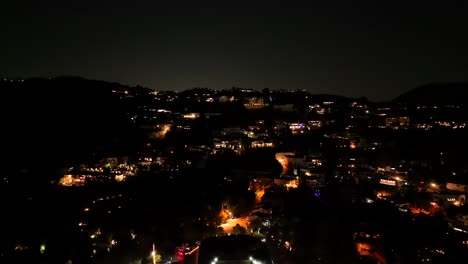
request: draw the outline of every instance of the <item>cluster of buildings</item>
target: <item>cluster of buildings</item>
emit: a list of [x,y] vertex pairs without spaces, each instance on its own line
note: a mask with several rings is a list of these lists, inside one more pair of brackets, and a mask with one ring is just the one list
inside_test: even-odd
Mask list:
[[[221,91],[201,88],[179,92],[150,91],[126,89],[114,89],[112,94],[125,102],[138,102],[137,107],[129,110],[126,117],[149,135],[144,146],[131,160],[109,159],[96,166],[83,166],[67,171],[58,184],[65,186],[82,186],[94,182],[109,183],[123,181],[142,172],[158,173],[168,175],[180,174],[187,168],[205,168],[212,157],[229,153],[237,157],[260,150],[272,154],[281,171],[276,174],[266,166],[226,169],[224,179],[230,183],[235,175],[249,178],[251,190],[255,191],[257,201],[255,210],[249,215],[249,220],[260,222],[259,230],[270,228],[276,221],[274,212],[282,212],[285,206],[280,193],[306,186],[318,199],[330,184],[341,184],[350,187],[349,204],[353,207],[363,203],[372,204],[379,200],[391,202],[401,213],[434,215],[452,210],[458,212],[453,216],[446,216],[445,220],[457,231],[468,232],[468,215],[465,211],[468,186],[466,171],[445,166],[444,158],[429,161],[422,158],[393,153],[398,146],[398,137],[404,133],[423,133],[459,131],[466,128],[467,118],[459,114],[466,107],[455,105],[407,105],[395,103],[372,103],[362,99],[357,100],[330,96],[314,96],[302,91],[276,91],[235,88]],[[371,253],[372,244],[363,241],[380,239],[378,232],[365,231],[367,227],[363,227],[354,236],[357,255],[379,257],[377,253]],[[434,176],[434,167],[441,167]],[[288,248],[292,248],[293,241],[288,241]]]
[[105,184],[125,181],[128,177],[132,177],[136,175],[137,169],[136,165],[127,163],[126,161],[120,162],[118,158],[109,158],[94,166],[90,166],[83,164],[77,167],[73,167],[66,169],[63,176],[58,180],[58,184],[62,186],[83,186],[91,184],[103,183]]

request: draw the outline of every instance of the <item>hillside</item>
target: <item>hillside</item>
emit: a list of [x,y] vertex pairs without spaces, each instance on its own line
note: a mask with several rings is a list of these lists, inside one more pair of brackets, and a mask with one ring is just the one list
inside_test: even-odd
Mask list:
[[425,105],[464,105],[468,104],[468,83],[434,83],[421,86],[411,90],[399,96],[392,101],[396,103]]
[[27,79],[22,82],[0,83],[0,87],[13,91],[13,98],[7,98],[14,102],[12,110],[14,117],[13,129],[15,136],[14,141],[16,160],[20,161],[18,166],[41,166],[54,167],[66,165],[66,161],[86,159],[92,155],[103,156],[127,153],[139,145],[138,129],[130,122],[126,115],[129,111],[134,111],[134,105],[130,103],[125,103],[113,94],[113,90],[132,89],[119,84],[100,81],[88,80],[76,77],[61,77],[50,79]]

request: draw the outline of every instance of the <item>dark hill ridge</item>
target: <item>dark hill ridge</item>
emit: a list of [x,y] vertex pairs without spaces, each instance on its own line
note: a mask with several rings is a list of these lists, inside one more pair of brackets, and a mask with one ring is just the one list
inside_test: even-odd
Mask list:
[[392,101],[396,103],[425,105],[468,105],[468,83],[434,83],[421,86],[411,90],[399,96]]
[[123,90],[138,91],[142,89],[107,82],[88,80],[77,77],[60,77],[49,79],[37,78],[27,79],[22,82],[0,83],[0,88],[12,88],[13,99],[15,103],[11,109],[14,116],[15,144],[17,160],[22,160],[24,164],[39,165],[43,166],[47,164],[53,167],[57,164],[62,164],[66,161],[75,159],[80,160],[95,154],[104,155],[112,155],[132,151],[139,145],[138,128],[128,120],[125,114],[135,108],[132,104],[123,102],[113,95],[112,90]]

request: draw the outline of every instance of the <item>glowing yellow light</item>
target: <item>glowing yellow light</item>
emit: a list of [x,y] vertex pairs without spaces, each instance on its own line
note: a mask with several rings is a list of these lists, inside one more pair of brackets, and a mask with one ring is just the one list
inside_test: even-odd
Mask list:
[[40,253],[44,253],[46,248],[46,245],[45,244],[41,244],[40,247]]

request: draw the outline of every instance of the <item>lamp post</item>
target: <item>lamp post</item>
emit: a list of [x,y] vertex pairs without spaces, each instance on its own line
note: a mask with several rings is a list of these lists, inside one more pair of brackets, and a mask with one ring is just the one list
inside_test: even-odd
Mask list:
[[151,256],[152,256],[153,264],[156,264],[156,252],[155,245],[153,242]]

